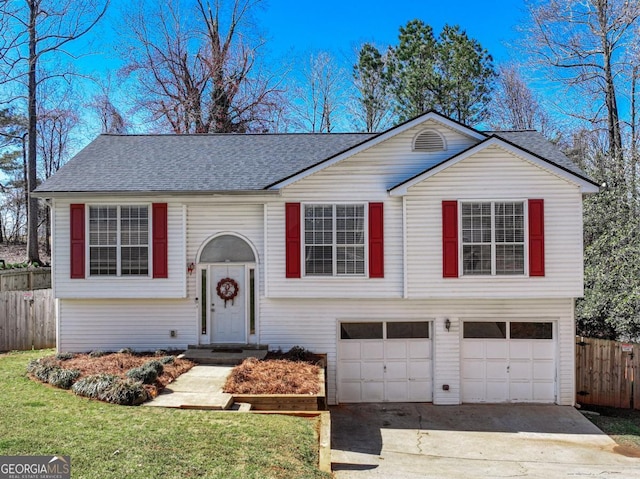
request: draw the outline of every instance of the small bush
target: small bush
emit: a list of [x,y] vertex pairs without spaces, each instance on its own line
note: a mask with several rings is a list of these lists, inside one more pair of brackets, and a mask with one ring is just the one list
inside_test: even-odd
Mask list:
[[168,355],[167,354],[167,351],[162,349],[159,349],[154,352],[154,355],[159,357]]
[[175,360],[175,356],[165,356],[159,359],[159,360],[163,365],[172,364],[173,364]]
[[49,372],[48,379],[49,384],[64,389],[70,389],[73,384],[80,375],[80,371],[60,368],[55,368]]
[[138,381],[144,384],[152,384],[157,379],[158,375],[157,371],[153,368],[147,367],[143,366],[135,368],[130,369],[126,374],[127,377],[135,381]]
[[107,388],[99,399],[115,404],[122,405],[138,405],[147,400],[149,396],[143,385],[139,382],[131,379],[120,379]]
[[118,353],[123,354],[128,354],[130,355],[134,353],[134,350],[130,348],[127,347],[119,350]]
[[34,359],[30,360],[26,368],[27,372],[31,374],[33,374],[35,370],[41,366],[41,364],[40,359]]
[[49,382],[49,376],[53,373],[62,369],[60,367],[50,363],[40,363],[39,367],[37,367],[31,372],[35,377],[41,381],[46,383]]
[[75,394],[86,397],[100,399],[104,394],[115,382],[119,380],[118,376],[107,374],[96,375],[88,376],[77,381],[71,388]]
[[155,370],[158,376],[159,376],[163,373],[164,369],[163,363],[161,361],[157,360],[151,360],[144,364],[142,367],[146,368],[150,368]]
[[89,357],[92,358],[98,358],[106,355],[107,354],[105,351],[99,350],[94,350],[89,353]]
[[73,353],[69,352],[61,352],[56,354],[56,359],[62,361],[73,359],[75,355]]
[[297,361],[306,361],[312,353],[304,348],[300,346],[295,346],[290,349],[286,355],[290,360]]

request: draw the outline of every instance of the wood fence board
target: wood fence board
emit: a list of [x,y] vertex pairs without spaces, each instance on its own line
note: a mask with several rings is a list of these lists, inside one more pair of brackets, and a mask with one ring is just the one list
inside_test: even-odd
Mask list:
[[635,380],[640,363],[640,344],[632,344],[633,352],[623,351],[623,343],[614,341],[578,337],[576,351],[576,382],[577,402],[584,405],[594,405],[621,408],[629,408],[634,407],[640,410],[640,385]]
[[51,268],[38,268],[36,269],[18,269],[4,270],[0,271],[0,292],[13,291],[26,291],[44,289],[51,289]]
[[10,291],[0,292],[0,351],[40,349],[54,347],[56,343],[55,310],[52,290],[45,289],[30,292],[20,291]]

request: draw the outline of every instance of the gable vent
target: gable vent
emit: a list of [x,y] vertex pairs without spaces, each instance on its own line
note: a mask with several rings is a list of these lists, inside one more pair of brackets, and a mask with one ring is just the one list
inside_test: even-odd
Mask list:
[[427,130],[422,132],[417,135],[414,141],[413,149],[414,151],[429,152],[433,152],[446,150],[444,139],[439,133],[433,130]]

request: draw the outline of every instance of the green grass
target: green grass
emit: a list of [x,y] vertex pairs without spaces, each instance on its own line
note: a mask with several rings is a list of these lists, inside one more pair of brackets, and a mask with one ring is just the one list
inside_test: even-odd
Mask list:
[[0,354],[0,455],[70,455],[72,464],[72,477],[101,479],[118,478],[324,478],[331,477],[317,470],[317,445],[313,422],[305,419],[283,416],[267,416],[250,414],[118,406],[86,399],[30,380],[26,375],[25,368],[29,360],[51,354],[50,350]]
[[640,448],[640,410],[633,410],[610,408],[587,406],[588,409],[598,412],[600,416],[587,416],[595,425],[620,445]]

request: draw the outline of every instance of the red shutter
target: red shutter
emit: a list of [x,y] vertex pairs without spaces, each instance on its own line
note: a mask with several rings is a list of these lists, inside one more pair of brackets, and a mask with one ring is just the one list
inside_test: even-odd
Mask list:
[[529,276],[545,276],[545,252],[544,229],[544,199],[531,199],[528,201],[529,231]]
[[85,278],[85,204],[70,204],[70,277],[73,279],[80,279]]
[[301,278],[301,227],[300,220],[301,208],[300,203],[286,203],[285,207],[286,225],[286,278]]
[[457,278],[459,274],[458,259],[459,255],[458,248],[458,210],[457,201],[442,201],[442,228],[443,250],[443,278]]
[[153,263],[153,278],[168,278],[168,234],[167,203],[154,203],[152,206],[152,227]]
[[384,214],[383,203],[369,203],[369,278],[384,278],[384,224],[383,220]]

